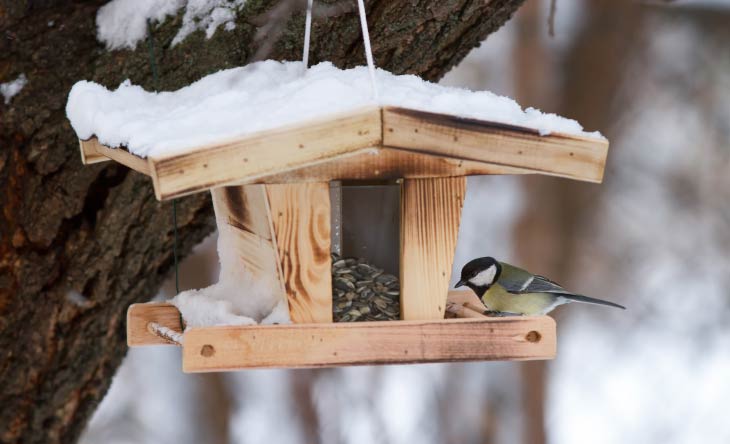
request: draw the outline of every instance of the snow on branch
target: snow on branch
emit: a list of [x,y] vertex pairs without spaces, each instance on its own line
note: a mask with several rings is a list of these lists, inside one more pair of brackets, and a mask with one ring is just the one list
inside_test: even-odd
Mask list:
[[168,16],[176,15],[180,9],[185,8],[181,26],[172,42],[173,46],[179,43],[196,30],[205,30],[207,38],[211,38],[219,26],[223,25],[225,30],[229,31],[235,28],[235,11],[244,4],[246,0],[111,0],[99,9],[96,19],[97,29],[97,39],[105,44],[108,50],[125,49],[136,49],[137,44],[146,38],[148,22],[157,23],[163,22]]
[[4,98],[4,104],[8,105],[15,96],[24,88],[28,81],[25,74],[20,74],[15,80],[8,82],[4,83],[0,83],[0,93]]

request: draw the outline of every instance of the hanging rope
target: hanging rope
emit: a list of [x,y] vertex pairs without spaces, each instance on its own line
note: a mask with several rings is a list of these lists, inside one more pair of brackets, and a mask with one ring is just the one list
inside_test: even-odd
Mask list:
[[375,76],[375,69],[372,52],[366,16],[364,4],[364,0],[358,0],[358,7],[363,38],[365,49],[365,54],[368,66],[370,77],[373,96],[377,102],[378,99],[378,93]]
[[[173,251],[176,295],[179,292],[179,275],[178,252],[177,245],[178,247],[177,211],[177,200],[173,199],[172,204],[173,212],[172,216],[173,220],[174,240],[173,245]],[[154,50],[154,45],[152,28],[152,24],[150,20],[147,21],[148,33],[148,42],[149,62],[152,73],[154,86],[156,92],[159,91],[159,78]]]
[[303,63],[305,71],[308,67],[309,51],[310,46],[311,28],[312,16],[313,0],[307,0],[307,6],[305,24],[304,49],[303,50]]
[[[376,101],[378,100],[378,92],[376,84],[375,69],[372,52],[364,4],[364,0],[358,0],[358,5],[359,15],[365,51],[365,55],[368,67],[373,96]],[[313,0],[308,0],[305,23],[305,29],[303,55],[303,63],[305,71],[308,67],[309,53],[311,33],[312,11],[313,7]]]

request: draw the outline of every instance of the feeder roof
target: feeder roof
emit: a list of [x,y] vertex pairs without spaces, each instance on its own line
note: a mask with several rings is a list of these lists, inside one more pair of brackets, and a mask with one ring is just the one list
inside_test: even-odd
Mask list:
[[87,164],[111,158],[153,177],[157,198],[164,199],[232,184],[393,178],[538,173],[596,182],[601,181],[608,143],[600,134],[585,132],[576,121],[531,109],[523,110],[515,101],[486,91],[476,92],[433,84],[410,75],[397,76],[382,70],[376,72],[380,99],[373,99],[365,67],[341,70],[326,62],[305,71],[301,63],[267,61],[215,73],[175,92],[153,93],[125,82],[115,92],[85,80],[76,84],[70,93],[66,112],[81,141],[83,159]]
[[112,159],[152,177],[157,198],[163,200],[227,185],[254,183],[278,183],[347,180],[442,177],[494,174],[545,174],[592,182],[601,182],[609,143],[602,139],[554,133],[542,136],[536,130],[491,122],[394,107],[377,107],[337,115],[304,124],[260,132],[225,142],[201,146],[181,153],[177,153],[139,157],[122,148],[110,148],[101,144],[95,137],[80,142],[83,162],[87,164]]

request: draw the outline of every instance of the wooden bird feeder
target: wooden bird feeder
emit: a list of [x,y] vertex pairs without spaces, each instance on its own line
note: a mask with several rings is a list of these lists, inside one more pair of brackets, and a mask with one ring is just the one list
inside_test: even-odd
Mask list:
[[[449,282],[466,185],[465,176],[492,174],[544,174],[592,182],[601,182],[608,148],[606,140],[559,134],[543,136],[531,129],[400,108],[385,107],[362,110],[294,126],[259,133],[210,146],[202,146],[180,154],[140,158],[123,149],[107,148],[94,138],[80,141],[84,164],[112,159],[152,178],[156,197],[161,200],[211,190],[218,226],[225,226],[239,254],[253,273],[274,277],[285,291],[293,324],[189,328],[183,333],[183,368],[186,373],[269,367],[316,367],[349,365],[486,360],[551,359],[556,353],[555,322],[548,316],[492,318],[480,314],[480,302],[469,292],[449,291]],[[401,321],[333,323],[330,244],[330,181],[395,180],[401,187],[400,216],[400,259]],[[148,329],[153,322],[182,334],[177,308],[165,303],[133,304],[128,310],[128,346],[156,345],[169,343]],[[447,310],[461,319],[446,319]]]

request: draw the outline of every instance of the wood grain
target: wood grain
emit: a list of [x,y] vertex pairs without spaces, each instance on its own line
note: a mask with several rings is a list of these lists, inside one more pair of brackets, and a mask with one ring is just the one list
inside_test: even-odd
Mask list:
[[155,322],[170,329],[182,333],[180,313],[173,305],[166,303],[152,303],[144,303],[134,304],[129,307],[127,311],[127,345],[130,347],[152,345],[170,345],[170,343],[149,331],[148,326],[149,322]]
[[218,249],[222,278],[234,278],[244,272],[249,272],[254,279],[267,282],[280,293],[281,298],[285,297],[284,287],[277,246],[274,240],[273,225],[271,220],[266,189],[261,185],[247,185],[216,188],[211,191],[218,230]]
[[278,252],[283,280],[289,301],[290,315],[293,323],[324,323],[332,321],[331,256],[329,183],[308,183],[304,184],[266,185],[274,233],[274,237]]
[[83,140],[79,139],[79,144],[82,164],[87,165],[91,164],[98,163],[110,160],[109,158],[97,152],[96,145],[99,145],[97,138],[92,138],[88,140]]
[[124,148],[110,148],[100,143],[95,136],[90,139],[85,141],[80,141],[82,156],[82,160],[85,164],[90,163],[97,163],[109,159],[114,160],[136,171],[146,175],[151,175],[151,170],[147,159],[142,158],[132,154]]
[[258,326],[231,326],[192,329],[186,332],[183,349],[183,371],[188,372],[224,371],[248,368],[290,368],[461,361],[482,360],[525,360],[554,358],[556,351],[555,322],[550,316],[530,317],[437,320],[433,321],[402,321]]
[[218,144],[198,147],[186,153],[152,156],[148,159],[139,158],[122,149],[112,149],[99,144],[96,138],[80,142],[82,159],[86,163],[95,163],[110,158],[152,177],[157,198],[163,200],[222,186],[255,183],[317,182],[344,179],[376,179],[446,177],[489,174],[546,174],[593,182],[601,182],[608,149],[608,141],[601,139],[558,134],[540,135],[536,130],[490,122],[400,108],[387,107],[359,110],[273,130],[261,132]]
[[484,318],[488,316],[483,314],[486,308],[475,294],[471,290],[467,291],[459,290],[452,290],[448,292],[446,313],[448,318],[449,313],[455,317],[466,318]]
[[400,283],[401,287],[401,318],[407,320],[431,320],[444,319],[449,282],[466,188],[466,181],[464,177],[457,178],[405,179],[402,184],[401,201]]
[[272,242],[247,231],[231,226],[219,226],[219,244],[223,243],[229,245],[232,257],[220,257],[222,273],[229,269],[238,268],[247,270],[256,279],[269,279],[273,282],[278,281],[278,256]]
[[231,186],[212,189],[211,194],[218,225],[224,223],[239,228],[257,235],[267,240],[272,240],[272,228],[269,213],[266,191],[264,185],[248,185],[244,186]]
[[261,177],[255,180],[256,183],[283,183],[343,180],[382,180],[406,178],[419,178],[509,174],[527,174],[531,171],[514,167],[430,154],[419,153],[402,149],[373,147],[354,151],[288,171]]
[[335,116],[281,129],[261,132],[251,136],[216,145],[204,147],[184,154],[150,157],[154,166],[152,176],[157,198],[161,200],[201,191],[216,187],[251,181],[257,177],[291,169],[292,167],[317,161],[362,148],[380,145],[382,138],[380,109],[373,108]]
[[608,141],[604,139],[582,137],[560,134],[540,135],[536,130],[491,122],[400,108],[386,107],[383,111],[383,146],[401,148],[425,153],[478,161],[530,170],[535,173],[552,175],[593,182],[601,182],[608,149]]
[[[134,339],[128,341],[129,346],[155,345],[160,344],[168,345],[168,342],[160,342],[156,336],[147,334],[147,323],[152,322],[157,322],[169,328],[175,329],[175,325],[178,326],[176,331],[180,331],[179,326],[179,319],[180,313],[175,306],[164,302],[153,302],[144,304],[133,304],[128,310],[127,336]],[[454,304],[462,304],[471,303],[478,306],[480,302],[471,291],[455,290],[450,290],[448,294],[448,302]]]

